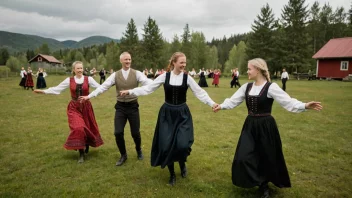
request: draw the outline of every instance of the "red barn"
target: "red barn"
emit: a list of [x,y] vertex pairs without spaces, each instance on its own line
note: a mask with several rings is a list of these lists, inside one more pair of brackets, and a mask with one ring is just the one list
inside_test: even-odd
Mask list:
[[348,37],[344,38],[330,39],[312,58],[317,59],[317,65],[316,74],[318,78],[328,78],[341,79],[347,76],[352,75],[352,37]]

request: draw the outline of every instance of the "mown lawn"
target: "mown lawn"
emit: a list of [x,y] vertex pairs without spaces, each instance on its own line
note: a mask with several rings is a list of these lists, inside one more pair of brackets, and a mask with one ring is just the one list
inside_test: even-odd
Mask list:
[[[0,81],[0,102],[1,106],[0,117],[0,197],[258,197],[256,189],[244,189],[233,186],[231,182],[231,165],[239,136],[247,111],[244,103],[235,109],[213,113],[210,107],[202,103],[189,91],[188,104],[193,115],[195,131],[195,140],[192,153],[187,162],[189,174],[185,180],[181,178],[178,166],[176,166],[177,182],[175,188],[167,185],[169,175],[167,169],[150,167],[150,152],[154,129],[159,109],[164,99],[162,87],[150,96],[139,97],[141,121],[142,144],[145,156],[143,161],[137,161],[133,141],[130,134],[129,126],[126,126],[125,137],[129,157],[125,165],[116,168],[115,163],[119,156],[113,134],[113,124],[115,97],[115,87],[91,101],[105,145],[91,150],[84,164],[77,164],[78,152],[64,150],[63,146],[69,131],[67,121],[66,108],[70,98],[68,89],[60,95],[37,95],[18,86],[20,78],[1,79]],[[290,113],[274,102],[273,114],[278,124],[281,135],[285,157],[293,188],[281,189],[271,185],[273,197],[350,197],[352,192],[352,83],[336,81],[293,81],[287,81],[287,91],[291,96],[303,101],[317,100],[322,102],[324,108],[322,112],[310,111],[299,114]],[[209,87],[205,89],[215,102],[221,103],[226,98],[231,96],[237,89],[228,87],[230,79],[220,78],[220,88]],[[64,80],[65,76],[47,76],[47,85],[54,86]],[[243,78],[240,83],[244,84],[247,80]],[[212,81],[208,80],[210,86]]]

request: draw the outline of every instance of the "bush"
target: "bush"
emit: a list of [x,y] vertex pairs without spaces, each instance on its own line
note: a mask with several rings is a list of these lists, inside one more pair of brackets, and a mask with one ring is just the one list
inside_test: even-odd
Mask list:
[[0,66],[0,78],[8,78],[6,77],[10,76],[10,72],[11,72],[10,68],[9,68],[6,66]]

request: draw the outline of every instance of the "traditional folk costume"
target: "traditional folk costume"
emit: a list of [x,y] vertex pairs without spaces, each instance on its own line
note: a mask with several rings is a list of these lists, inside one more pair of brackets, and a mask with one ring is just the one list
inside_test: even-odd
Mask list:
[[305,111],[305,104],[297,100],[292,98],[287,94],[275,83],[266,82],[263,85],[257,86],[252,83],[247,83],[241,87],[232,97],[225,100],[221,105],[221,109],[231,109],[239,105],[245,100],[247,105],[248,115],[244,123],[237,147],[232,166],[232,180],[233,184],[240,187],[249,188],[271,182],[278,187],[291,187],[289,175],[286,166],[282,150],[282,146],[279,132],[275,120],[271,115],[272,106],[274,99],[283,107],[289,111],[297,113]]
[[67,108],[68,124],[69,122],[70,133],[64,145],[65,148],[69,150],[76,150],[85,149],[87,145],[94,147],[98,147],[102,145],[103,141],[100,135],[99,131],[98,126],[95,119],[93,108],[89,100],[80,102],[78,99],[79,96],[85,96],[89,94],[89,86],[96,88],[100,85],[91,77],[83,76],[80,79],[75,76],[67,78],[61,83],[58,86],[43,90],[45,94],[60,94],[65,88],[70,88],[71,96],[71,100]]
[[221,72],[217,72],[213,74],[213,80],[212,85],[215,85],[217,87],[219,83],[220,73]]
[[36,84],[36,88],[39,89],[46,88],[46,82],[44,77],[44,73],[42,72],[38,72],[37,82]]
[[201,71],[199,74],[199,79],[200,77],[198,84],[200,87],[208,87],[208,85],[206,79],[205,71]]
[[26,86],[25,85],[27,77],[27,73],[24,69],[22,70],[21,70],[20,74],[21,78],[21,82],[20,80],[19,86],[22,86],[25,90]]
[[178,75],[176,75],[172,72],[169,72],[162,74],[150,84],[146,86],[139,87],[129,91],[130,94],[138,96],[151,94],[164,83],[165,102],[161,107],[159,112],[152,145],[151,156],[151,166],[161,166],[161,169],[168,165],[171,175],[173,171],[169,167],[173,166],[174,162],[180,162],[181,170],[191,152],[191,147],[194,141],[193,132],[193,122],[191,113],[186,103],[187,88],[189,87],[198,99],[211,107],[215,103],[204,90],[197,85],[193,78],[182,72]]
[[138,159],[142,160],[143,158],[141,147],[140,122],[139,109],[139,105],[137,97],[129,95],[127,96],[121,96],[120,93],[121,90],[125,90],[132,89],[138,86],[139,83],[146,85],[154,81],[149,79],[141,72],[130,68],[127,70],[121,69],[117,71],[110,75],[104,83],[90,94],[87,96],[90,98],[95,97],[104,92],[114,85],[115,85],[117,96],[117,102],[115,105],[114,131],[115,139],[116,143],[121,155],[120,160],[115,164],[118,166],[122,165],[127,159],[127,153],[125,144],[124,133],[124,129],[127,122],[127,119],[130,125],[131,133],[136,146],[135,148],[137,152]]
[[25,88],[26,86],[28,90],[30,87],[33,91],[34,84],[32,74],[32,70],[28,70],[27,73],[26,81],[25,84]]

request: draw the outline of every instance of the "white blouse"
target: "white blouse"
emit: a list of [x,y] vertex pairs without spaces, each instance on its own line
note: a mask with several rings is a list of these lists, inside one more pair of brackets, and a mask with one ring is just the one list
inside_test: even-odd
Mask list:
[[[132,94],[138,96],[151,94],[152,93],[156,90],[163,84],[165,83],[166,75],[166,73],[162,73],[164,74],[159,75],[152,83],[145,86],[135,88],[131,90],[129,90],[129,94]],[[189,75],[188,74],[187,83],[188,87],[192,90],[193,94],[202,102],[212,107],[215,103],[209,96],[207,92],[198,85],[193,78]],[[170,81],[169,84],[171,85],[178,86],[182,85],[183,81],[183,74],[185,73],[181,72],[178,76],[172,72],[169,73],[171,73],[170,77]]]
[[[272,83],[269,88],[268,91],[267,96],[268,98],[272,98],[278,102],[282,107],[291,112],[299,113],[305,111],[305,103],[301,102],[296,99],[292,98],[275,83]],[[220,103],[221,109],[230,109],[234,108],[242,103],[245,99],[245,93],[248,83],[247,83],[243,85],[229,98],[225,99],[225,100],[221,105]],[[259,95],[259,94],[266,83],[264,83],[260,86],[256,86],[253,81],[253,85],[249,93],[250,96]]]
[[[50,89],[43,90],[45,94],[59,94],[64,90],[70,87],[70,77],[68,77],[62,82],[58,85],[59,86],[48,88]],[[88,77],[88,82],[90,87],[96,88],[100,86],[100,84],[95,81],[92,77]],[[76,78],[78,77],[74,76],[74,79],[77,84],[82,84],[84,81],[84,76],[80,77],[82,78]]]
[[[87,96],[90,98],[95,97],[102,93],[106,91],[115,84],[115,78],[116,72],[112,73],[103,84]],[[137,82],[142,84],[142,86],[146,85],[153,82],[152,80],[147,78],[142,72],[136,70],[136,74]],[[130,70],[129,68],[127,71],[126,71],[122,69],[122,74],[125,80],[127,80]]]

